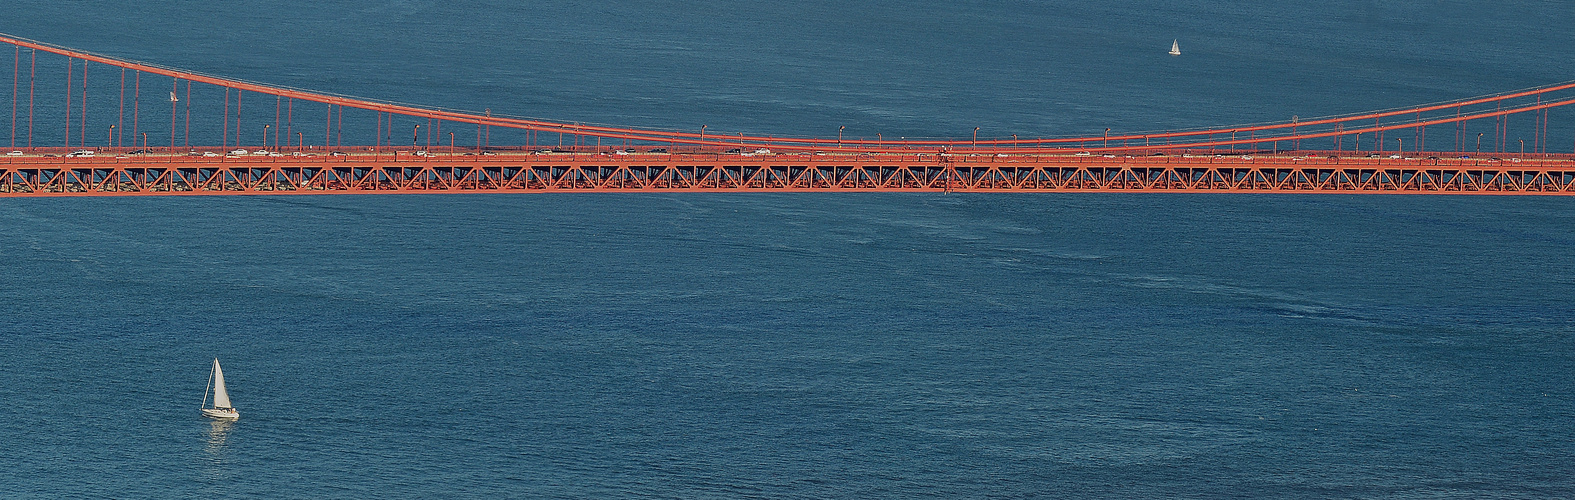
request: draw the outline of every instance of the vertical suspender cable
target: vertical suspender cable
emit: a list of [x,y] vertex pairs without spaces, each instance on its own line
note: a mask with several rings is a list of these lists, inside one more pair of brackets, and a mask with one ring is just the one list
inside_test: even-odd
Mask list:
[[11,128],[10,147],[15,150],[16,136],[17,110],[18,99],[19,63],[20,46],[15,46],[13,81],[13,94],[12,111]]
[[191,102],[190,98],[191,90],[191,81],[188,79],[186,89],[186,102],[187,100],[185,117],[184,138],[183,145],[188,148],[190,147],[190,142],[189,138],[190,132]]
[[170,153],[174,154],[175,136],[175,132],[177,120],[178,102],[177,93],[179,89],[179,78],[172,81],[172,89],[170,93],[171,111],[169,143]]
[[34,111],[34,100],[36,84],[36,49],[31,50],[30,75],[29,110],[28,131],[28,147],[30,151],[33,147],[33,133]]
[[[1541,110],[1534,110],[1532,114],[1533,122],[1533,138],[1531,151],[1535,153],[1537,152],[1539,145],[1537,141],[1540,135],[1541,123]],[[1537,104],[1540,104],[1540,94],[1537,97]],[[1524,147],[1522,146],[1522,152],[1524,152]]]
[[134,75],[133,114],[133,148],[137,147],[137,141],[139,137],[140,123],[140,70],[137,70]]
[[85,140],[86,134],[87,92],[88,94],[87,81],[87,75],[88,61],[83,59],[82,72],[82,81],[81,112],[79,131],[79,146],[86,148]]
[[122,142],[123,130],[124,106],[124,90],[125,68],[121,68],[118,103],[116,130],[115,147],[119,147]]
[[65,102],[65,135],[63,144],[69,149],[69,140],[71,119],[71,105],[72,95],[71,86],[72,82],[73,58],[69,57],[66,59],[67,65],[67,76],[65,88],[66,97]]

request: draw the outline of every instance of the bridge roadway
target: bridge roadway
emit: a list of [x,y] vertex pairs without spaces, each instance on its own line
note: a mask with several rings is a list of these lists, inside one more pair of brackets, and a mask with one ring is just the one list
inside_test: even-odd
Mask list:
[[[1475,194],[1575,194],[1575,155],[1548,153],[1564,144],[1564,130],[1550,134],[1550,111],[1575,104],[1575,81],[1438,103],[1353,114],[1224,127],[1077,137],[980,137],[978,127],[966,138],[850,137],[788,137],[709,130],[638,128],[553,121],[426,107],[248,82],[113,57],[0,34],[0,46],[13,45],[13,63],[7,155],[0,156],[0,197],[39,196],[499,192],[607,192],[916,191],[1013,192],[1266,192]],[[286,154],[221,154],[244,142]],[[1433,143],[1440,149],[1494,151],[1482,154],[1426,152]],[[535,151],[549,140],[572,152]],[[589,146],[620,143],[634,152]],[[92,158],[69,153],[94,148]],[[167,90],[170,115],[162,114]],[[218,147],[189,145],[218,141]]]
[[775,154],[748,154],[718,151],[642,148],[631,153],[611,148],[582,148],[577,152],[486,151],[402,151],[327,154],[318,148],[289,153],[230,155],[196,152],[180,154],[116,154],[100,149],[92,156],[67,156],[69,149],[40,150],[0,159],[0,197],[67,196],[513,192],[950,192],[1187,192],[1490,194],[1575,195],[1575,155],[1556,155],[1407,153],[1413,156],[1326,151],[1252,153],[1209,151],[1096,155],[1066,152],[1056,154],[918,153],[840,153],[835,151]]

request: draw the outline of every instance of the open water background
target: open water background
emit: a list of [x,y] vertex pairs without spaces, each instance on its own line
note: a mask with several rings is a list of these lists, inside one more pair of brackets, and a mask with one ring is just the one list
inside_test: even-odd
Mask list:
[[[940,497],[1543,498],[1574,497],[1575,205],[1562,198],[1504,197],[1117,195],[652,194],[13,199],[0,204],[0,492],[15,497]],[[73,47],[250,80],[403,101],[574,121],[780,134],[873,136],[1062,135],[1251,122],[1395,107],[1570,80],[1575,12],[1561,2],[1382,1],[1271,5],[1254,2],[535,2],[19,2],[7,3],[1,32]],[[222,359],[241,421],[215,425],[196,414],[210,358]],[[1555,111],[1551,137],[1571,137],[1575,116]],[[1185,56],[1163,55],[1177,37]]]

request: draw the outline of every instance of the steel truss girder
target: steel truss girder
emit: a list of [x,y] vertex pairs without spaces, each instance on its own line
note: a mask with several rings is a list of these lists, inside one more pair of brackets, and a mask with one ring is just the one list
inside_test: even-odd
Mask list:
[[444,192],[865,191],[1079,192],[1254,192],[1476,194],[1575,194],[1575,162],[1556,160],[1536,162],[1364,162],[1314,164],[1177,162],[1173,163],[1024,161],[981,163],[873,161],[821,162],[619,162],[587,159],[468,162],[201,163],[130,163],[0,164],[0,196],[80,196],[103,195],[398,193]]

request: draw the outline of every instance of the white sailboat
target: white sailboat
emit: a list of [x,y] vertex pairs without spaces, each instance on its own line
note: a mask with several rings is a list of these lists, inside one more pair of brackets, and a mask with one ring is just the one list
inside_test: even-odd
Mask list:
[[1173,56],[1178,56],[1182,53],[1179,48],[1179,39],[1174,40],[1171,48],[1168,53]]
[[232,406],[228,396],[221,367],[216,357],[211,370],[209,384],[213,397],[213,407],[208,407],[208,399],[209,389],[205,389],[204,399],[200,411],[206,416],[219,419],[238,419],[239,414]]

